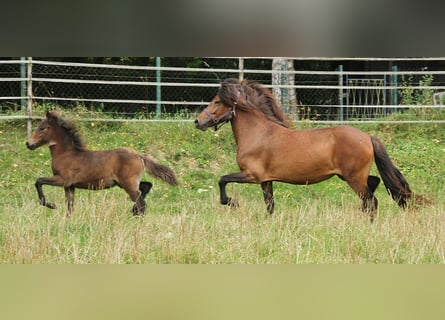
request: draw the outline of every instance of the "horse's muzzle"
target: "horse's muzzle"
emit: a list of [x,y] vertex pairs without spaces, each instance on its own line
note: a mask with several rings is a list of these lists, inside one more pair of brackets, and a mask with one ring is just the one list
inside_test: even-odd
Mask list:
[[29,143],[27,140],[26,144],[27,148],[31,150],[35,150],[37,147],[37,145],[35,144]]
[[204,131],[208,128],[208,121],[200,121],[199,119],[195,119],[194,123],[196,128],[201,130]]

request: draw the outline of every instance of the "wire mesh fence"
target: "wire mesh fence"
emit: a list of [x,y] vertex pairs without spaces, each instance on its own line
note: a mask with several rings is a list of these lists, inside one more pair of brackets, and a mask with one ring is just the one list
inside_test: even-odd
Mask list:
[[[104,115],[104,119],[130,119],[190,118],[202,109],[215,95],[222,79],[231,77],[255,80],[279,93],[284,110],[298,120],[325,121],[367,121],[384,117],[394,112],[411,108],[442,108],[445,86],[445,59],[387,59],[382,62],[378,59],[322,59],[286,58],[293,61],[293,69],[272,69],[272,58],[200,58],[180,59],[168,58],[148,59],[146,65],[124,65],[33,60],[29,58],[20,60],[0,60],[0,118],[36,115],[37,110],[54,107],[89,114]],[[296,105],[289,109],[285,95],[292,90],[296,98]],[[286,79],[292,79],[292,83],[288,82],[273,83],[273,74],[286,75]]]

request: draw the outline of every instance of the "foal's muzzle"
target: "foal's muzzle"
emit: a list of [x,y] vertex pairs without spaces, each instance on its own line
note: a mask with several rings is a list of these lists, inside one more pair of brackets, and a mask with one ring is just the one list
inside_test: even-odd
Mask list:
[[26,143],[27,148],[30,150],[35,150],[38,146],[38,145],[34,143],[30,143],[28,140]]

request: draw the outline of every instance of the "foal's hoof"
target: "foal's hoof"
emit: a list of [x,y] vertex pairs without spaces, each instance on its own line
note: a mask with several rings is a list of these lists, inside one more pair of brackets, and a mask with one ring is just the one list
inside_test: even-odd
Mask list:
[[137,205],[134,205],[132,209],[133,216],[143,216],[145,211],[145,206],[142,208],[138,208]]
[[45,206],[51,209],[56,209],[57,207],[55,204],[50,202],[47,202],[43,204]]

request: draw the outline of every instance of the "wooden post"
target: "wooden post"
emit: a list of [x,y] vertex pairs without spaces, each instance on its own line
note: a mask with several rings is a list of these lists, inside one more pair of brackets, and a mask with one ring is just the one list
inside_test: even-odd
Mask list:
[[240,57],[239,60],[238,69],[239,67],[239,81],[242,81],[244,78],[244,59]]
[[343,65],[339,65],[338,68],[339,72],[338,79],[339,90],[338,91],[338,102],[340,110],[339,111],[340,121],[344,121],[344,117],[343,100]]
[[21,99],[21,112],[26,111],[26,100],[25,96],[27,95],[27,90],[26,67],[26,57],[21,57],[20,60],[22,61],[20,65],[20,69],[21,87],[21,95],[20,93]]

